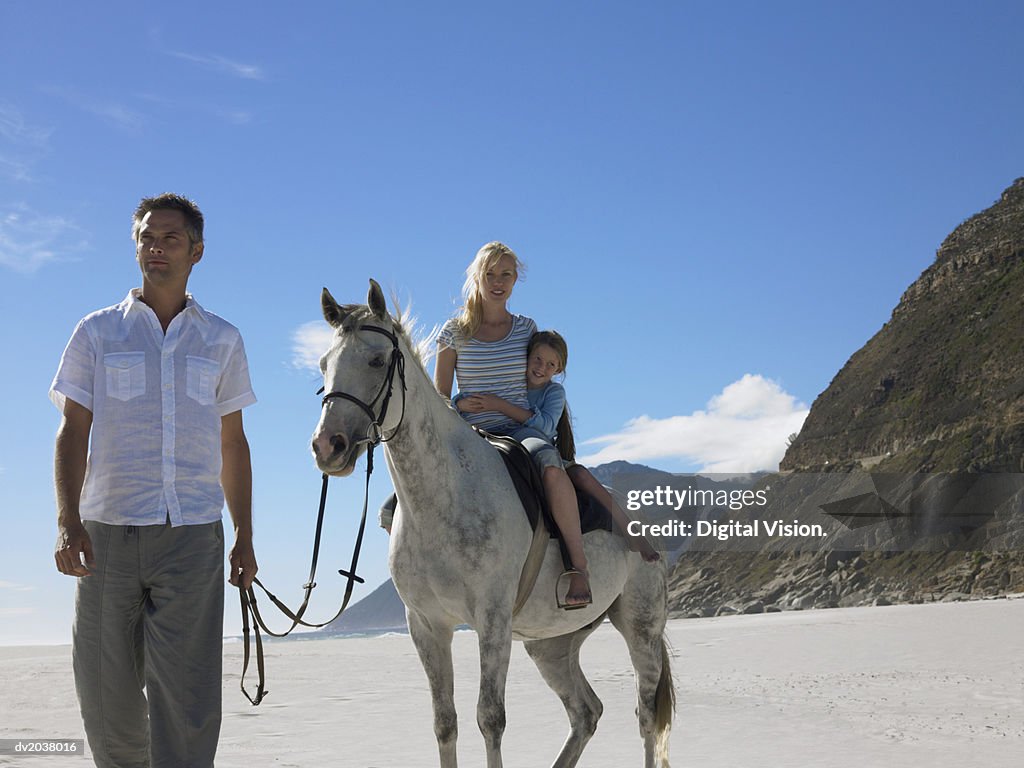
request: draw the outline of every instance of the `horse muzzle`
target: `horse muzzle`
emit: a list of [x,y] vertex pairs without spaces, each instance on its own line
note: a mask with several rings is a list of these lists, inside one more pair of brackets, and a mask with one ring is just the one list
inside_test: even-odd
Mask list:
[[353,443],[344,433],[338,432],[319,431],[314,437],[311,444],[312,452],[316,463],[321,472],[333,476],[348,476],[354,469],[359,453],[360,443]]

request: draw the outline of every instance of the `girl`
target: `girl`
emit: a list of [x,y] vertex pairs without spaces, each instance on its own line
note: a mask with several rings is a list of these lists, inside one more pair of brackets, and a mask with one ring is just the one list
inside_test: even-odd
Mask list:
[[[508,435],[519,429],[522,424],[491,405],[499,402],[527,414],[526,360],[529,341],[537,328],[532,319],[509,312],[507,304],[523,266],[512,250],[502,243],[492,242],[482,247],[468,268],[463,291],[465,302],[460,314],[446,322],[439,335],[435,369],[435,386],[444,397],[451,398],[454,377],[458,377],[459,395],[452,403],[468,422],[494,433]],[[552,514],[562,534],[573,568],[566,573],[570,582],[564,599],[559,598],[559,606],[568,609],[582,608],[592,602],[575,491],[559,460],[558,466],[543,467],[541,473]]]
[[502,413],[523,425],[510,434],[525,445],[540,467],[565,465],[565,470],[574,486],[594,499],[609,511],[631,550],[639,552],[646,562],[656,562],[661,556],[643,536],[632,536],[628,534],[630,518],[601,483],[583,466],[575,462],[575,448],[570,416],[565,397],[564,386],[552,380],[554,376],[565,372],[567,361],[567,344],[561,335],[554,331],[539,331],[531,337],[527,352],[527,386],[529,409],[522,409],[491,395],[478,395],[480,406]]

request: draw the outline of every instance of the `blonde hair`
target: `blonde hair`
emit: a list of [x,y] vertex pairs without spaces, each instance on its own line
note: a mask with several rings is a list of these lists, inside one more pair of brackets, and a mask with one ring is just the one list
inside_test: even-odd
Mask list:
[[[564,374],[566,370],[568,354],[567,343],[560,334],[552,330],[536,331],[532,336],[528,344],[527,356],[529,357],[537,346],[544,345],[552,349],[559,359],[561,370],[558,372]],[[568,402],[566,402],[556,428],[556,442],[559,453],[565,461],[575,461],[575,445]]]
[[527,268],[509,247],[499,241],[493,241],[480,248],[471,264],[466,269],[466,279],[462,291],[464,302],[456,319],[460,331],[464,339],[472,338],[479,329],[483,319],[480,292],[480,288],[488,270],[494,267],[504,256],[512,257],[517,281]]

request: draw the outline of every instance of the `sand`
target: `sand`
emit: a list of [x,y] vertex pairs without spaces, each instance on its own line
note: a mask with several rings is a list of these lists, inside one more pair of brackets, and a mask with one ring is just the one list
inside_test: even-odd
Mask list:
[[[812,611],[670,622],[668,634],[673,646],[678,708],[672,739],[673,765],[733,768],[840,767],[1016,767],[1024,765],[1024,599]],[[269,697],[253,709],[237,690],[242,646],[225,644],[225,715],[217,767],[298,766],[408,767],[437,765],[425,677],[408,636],[396,635],[371,638],[297,640],[270,644],[267,653]],[[0,649],[0,738],[83,738],[67,646]],[[605,715],[580,764],[602,768],[643,764],[634,714],[632,673],[623,641],[607,624],[584,645],[583,664],[605,706]],[[549,766],[567,730],[561,707],[518,644],[514,647],[509,677],[504,755],[507,768]],[[483,765],[482,741],[475,724],[476,635],[464,631],[455,637],[456,693],[460,717],[460,764]],[[85,766],[92,762],[80,757],[0,758],[0,765]]]

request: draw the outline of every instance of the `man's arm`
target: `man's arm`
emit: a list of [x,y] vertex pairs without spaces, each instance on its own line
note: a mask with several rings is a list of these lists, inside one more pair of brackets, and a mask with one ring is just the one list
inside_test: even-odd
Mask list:
[[86,471],[89,439],[93,417],[92,411],[67,397],[64,404],[63,415],[56,437],[54,469],[58,535],[55,550],[55,560],[57,568],[61,573],[78,577],[87,576],[94,561],[91,540],[80,519],[79,504]]
[[222,466],[221,481],[225,497],[235,530],[235,540],[229,555],[229,583],[247,588],[251,585],[258,569],[253,549],[251,504],[252,492],[252,476],[249,446],[243,429],[242,412],[239,410],[223,416],[221,432]]

